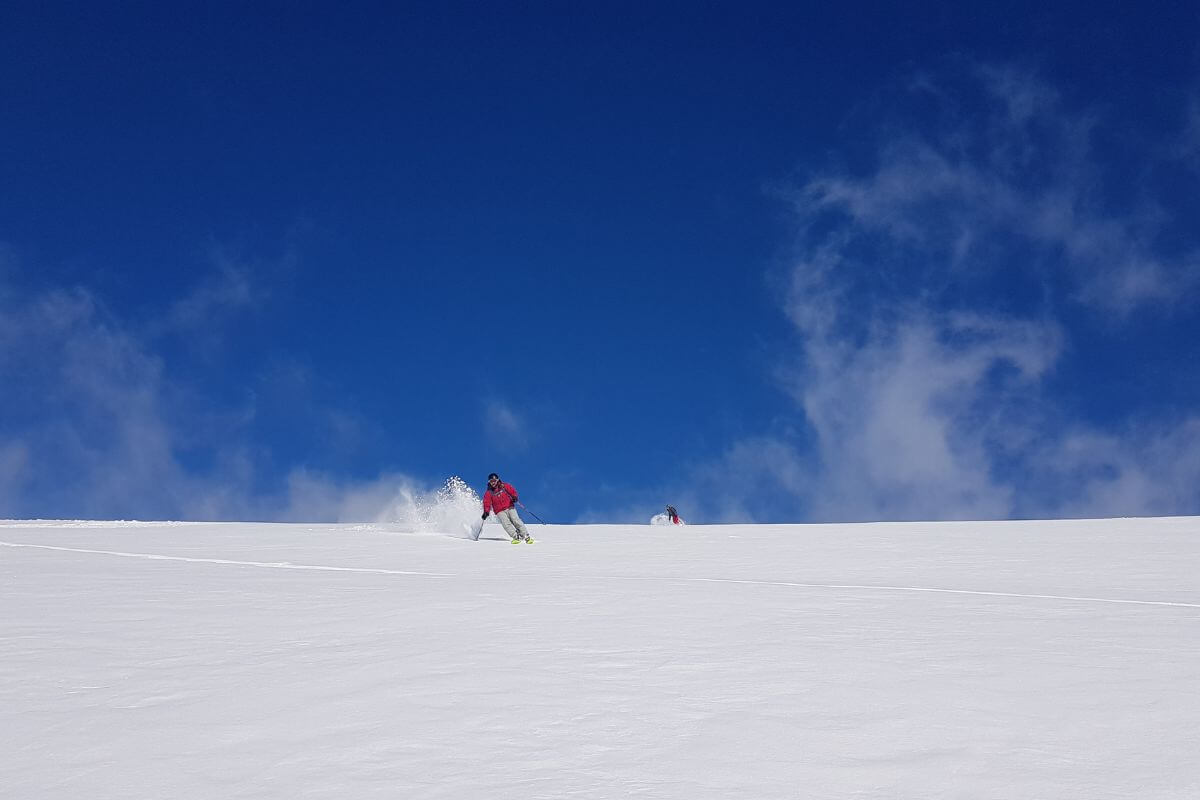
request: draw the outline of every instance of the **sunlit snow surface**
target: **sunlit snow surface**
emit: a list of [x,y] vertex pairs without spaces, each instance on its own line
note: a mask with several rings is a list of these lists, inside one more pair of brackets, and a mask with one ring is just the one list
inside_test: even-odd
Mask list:
[[538,544],[513,546],[491,522],[478,542],[419,526],[0,522],[0,794],[5,798],[860,798],[1200,798],[1200,519],[1157,520],[780,526],[530,526]]

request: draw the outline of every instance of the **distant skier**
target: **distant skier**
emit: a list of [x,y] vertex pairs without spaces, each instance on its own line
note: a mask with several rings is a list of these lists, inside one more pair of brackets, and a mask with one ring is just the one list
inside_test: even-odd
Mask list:
[[684,524],[684,522],[674,507],[670,505],[666,505],[666,512],[669,519],[672,524],[679,525]]
[[510,536],[512,544],[518,544],[523,541],[529,545],[534,542],[516,511],[518,494],[512,485],[501,481],[496,472],[488,475],[488,488],[483,495],[483,512],[482,519],[486,519],[489,513],[494,512],[506,532]]

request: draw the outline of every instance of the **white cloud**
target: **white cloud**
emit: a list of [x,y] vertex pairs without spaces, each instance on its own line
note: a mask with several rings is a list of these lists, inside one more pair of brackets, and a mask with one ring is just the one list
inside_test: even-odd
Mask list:
[[19,500],[23,491],[29,469],[30,456],[28,447],[23,441],[15,440],[0,443],[0,508],[14,506]]
[[492,398],[484,402],[483,413],[483,423],[485,433],[493,444],[504,449],[525,450],[530,444],[530,434],[528,425],[523,416],[519,415],[507,402],[496,398]]
[[781,499],[785,503],[798,503],[811,494],[811,465],[789,442],[774,436],[760,436],[732,443],[716,462],[690,467],[686,484],[671,494],[673,504],[684,518],[694,509],[710,522],[731,523],[752,521],[762,516],[764,509],[779,506]]
[[[95,295],[84,288],[62,289],[36,294],[21,291],[0,279],[0,440],[0,516],[191,519],[375,520],[407,478],[391,474],[365,481],[341,481],[297,468],[282,489],[263,484],[262,468],[276,469],[255,443],[248,427],[255,417],[244,408],[222,413],[194,388],[171,381],[152,345],[153,338],[113,315]],[[321,405],[300,391],[288,396],[298,413],[317,423],[304,429],[350,431],[355,428],[353,417]],[[197,312],[212,310],[216,295],[201,293],[206,299],[175,306]],[[197,451],[204,453],[199,467],[184,454]],[[228,274],[214,285],[226,285]]]
[[[50,499],[51,504],[116,511],[132,484],[169,485],[177,474],[159,404],[161,389],[160,363],[141,349],[85,290],[53,291],[24,304],[11,303],[4,308],[0,332],[0,348],[9,355],[0,362],[4,385],[21,387],[21,395],[11,394],[6,403],[10,424],[3,434],[23,442],[28,454],[24,484]],[[22,431],[10,428],[17,419],[28,423]]]
[[[1185,416],[1149,424],[1132,408],[1128,424],[1116,433],[1069,421],[1045,387],[1073,343],[1060,313],[1071,304],[1120,326],[1138,312],[1189,311],[1197,298],[1200,260],[1193,254],[1161,254],[1154,248],[1165,214],[1152,202],[1133,199],[1117,214],[1098,200],[1104,175],[1089,146],[1098,118],[1065,110],[1055,91],[1021,70],[983,68],[973,74],[986,102],[969,115],[954,103],[955,92],[928,75],[910,86],[947,106],[949,123],[934,133],[903,129],[879,146],[877,161],[868,172],[831,171],[809,180],[792,195],[801,231],[796,259],[783,295],[785,311],[801,336],[801,352],[780,373],[804,414],[814,445],[749,439],[698,473],[738,471],[779,489],[775,510],[795,505],[809,519],[887,519],[1200,513],[1200,418]],[[1022,303],[997,304],[997,289],[1024,291]],[[719,500],[729,507],[754,490],[739,485]],[[770,465],[778,465],[785,479],[773,479]]]
[[[1055,268],[1074,285],[1075,299],[1102,312],[1126,315],[1141,309],[1187,305],[1200,291],[1200,259],[1196,254],[1168,255],[1157,253],[1153,245],[1163,226],[1163,214],[1151,203],[1134,201],[1119,215],[1107,210],[1100,199],[1103,175],[1089,145],[1098,121],[1093,115],[1066,110],[1057,94],[1034,76],[1016,69],[982,68],[976,86],[986,103],[986,112],[950,114],[954,121],[935,134],[903,133],[880,145],[878,163],[869,174],[824,173],[809,181],[792,196],[804,226],[828,225],[828,214],[847,220],[850,234],[861,245],[870,235],[882,235],[895,247],[962,270],[982,272],[1001,268],[1028,273]],[[1012,259],[1014,240],[1030,251],[1023,264]],[[955,107],[951,96],[938,94],[944,105]],[[996,265],[997,252],[1008,263]]]
[[1141,423],[1113,433],[1084,428],[1068,430],[1034,450],[1027,463],[1033,479],[1054,485],[1059,493],[1054,504],[1063,515],[1101,517],[1176,514],[1194,514],[1198,512],[1198,488],[1200,484],[1200,417],[1194,416],[1179,423]]
[[270,285],[287,282],[280,279],[294,267],[295,257],[290,251],[277,260],[269,262],[247,262],[214,245],[209,248],[205,268],[197,271],[195,282],[187,293],[167,305],[160,314],[151,318],[143,329],[145,338],[173,337],[191,350],[213,357],[219,353],[233,324],[255,311],[269,300],[272,293]]
[[249,272],[221,255],[217,261],[217,271],[208,275],[189,295],[173,303],[166,315],[166,327],[181,333],[195,333],[211,327],[214,319],[220,320],[230,313],[235,313],[252,305],[262,290],[252,284]]
[[1058,355],[1060,336],[1053,325],[913,309],[893,324],[881,325],[867,341],[850,346],[838,339],[810,337],[806,345],[806,366],[793,377],[793,390],[815,432],[819,461],[816,480],[810,482],[809,513],[816,519],[989,518],[1007,515],[1012,503],[1012,488],[993,480],[988,454],[999,440],[1025,434],[1016,407]]
[[1194,96],[1189,104],[1185,126],[1174,149],[1174,155],[1195,170],[1200,172],[1200,96]]
[[736,442],[709,463],[685,465],[682,483],[656,492],[707,521],[994,518],[1029,516],[1200,513],[1200,417],[1185,414],[1151,421],[1134,407],[1115,431],[1071,420],[1051,388],[1061,366],[1080,347],[1068,320],[1090,317],[1093,325],[1120,330],[1147,318],[1193,313],[1200,287],[1197,253],[1161,250],[1156,245],[1171,216],[1145,195],[1104,202],[1106,172],[1092,141],[1105,121],[1093,113],[1071,111],[1051,87],[1020,68],[972,67],[965,76],[922,75],[908,87],[940,110],[909,125],[880,125],[886,135],[868,168],[823,170],[790,193],[799,229],[794,260],[786,278],[776,282],[784,311],[799,335],[799,347],[784,360],[777,375],[803,413],[796,432],[757,435]]

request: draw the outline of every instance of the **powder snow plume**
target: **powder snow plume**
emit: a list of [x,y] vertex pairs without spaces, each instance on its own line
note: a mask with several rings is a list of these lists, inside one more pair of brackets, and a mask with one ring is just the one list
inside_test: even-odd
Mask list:
[[436,492],[426,493],[406,488],[402,488],[392,503],[380,516],[379,521],[400,526],[411,531],[446,532],[457,532],[463,524],[478,517],[482,510],[481,499],[472,487],[458,476],[451,476]]

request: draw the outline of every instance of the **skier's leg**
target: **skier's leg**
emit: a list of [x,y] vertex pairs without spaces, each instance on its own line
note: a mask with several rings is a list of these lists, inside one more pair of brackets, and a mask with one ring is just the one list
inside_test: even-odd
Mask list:
[[528,533],[518,515],[515,507],[511,507],[502,512],[514,532],[512,537],[521,540],[528,539]]
[[523,522],[519,517],[515,507],[512,507],[506,511],[511,514],[511,519],[514,526],[517,530],[520,537],[526,539],[530,538],[527,530]]
[[508,516],[509,510],[505,510],[497,513],[495,515],[508,535],[510,539],[515,539],[519,538],[518,533],[510,518]]

